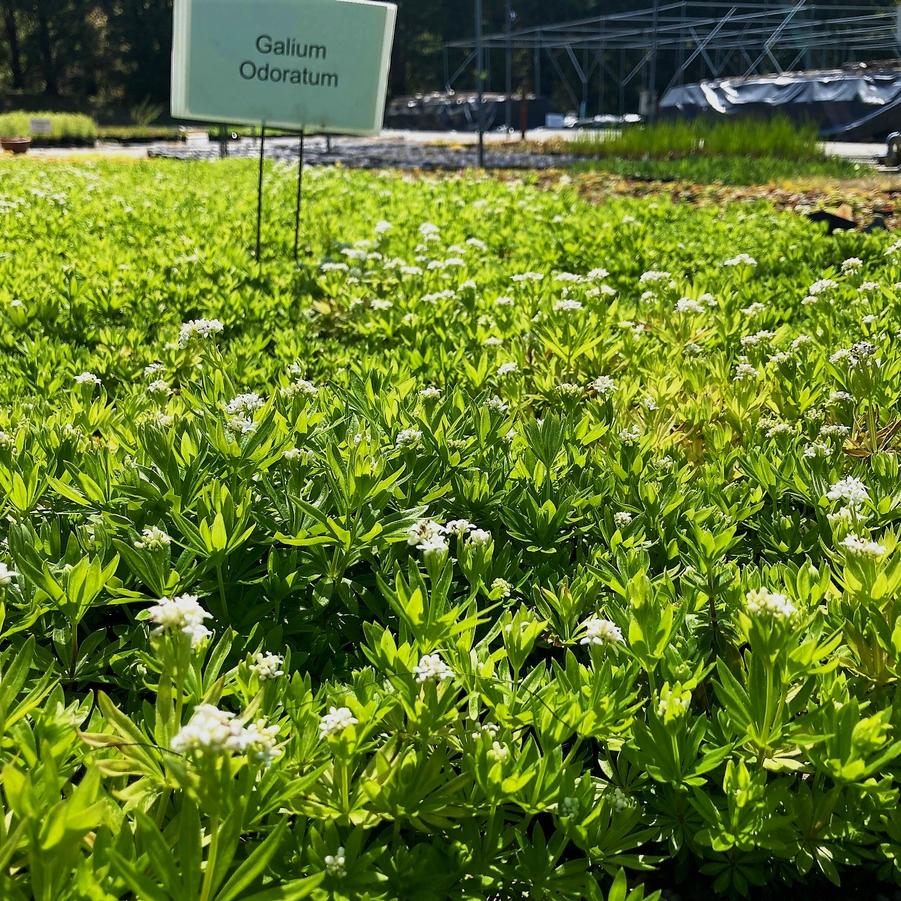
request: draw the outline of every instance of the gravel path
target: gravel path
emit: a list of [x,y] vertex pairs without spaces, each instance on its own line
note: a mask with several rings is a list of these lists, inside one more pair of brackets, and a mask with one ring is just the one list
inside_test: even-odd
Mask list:
[[[405,169],[460,170],[473,168],[477,161],[477,151],[472,145],[415,143],[402,141],[343,138],[333,139],[330,152],[324,138],[307,138],[305,146],[305,163],[312,165],[343,165],[350,168],[372,169],[386,167]],[[511,169],[546,169],[569,165],[577,160],[575,156],[506,150],[492,142],[486,152],[486,168]],[[149,157],[191,160],[210,160],[219,158],[219,144],[213,144],[155,146],[148,150]],[[298,142],[296,138],[273,138],[266,141],[265,156],[269,159],[286,162],[296,161],[298,156]],[[259,156],[259,142],[253,138],[229,143],[229,157],[244,158]]]

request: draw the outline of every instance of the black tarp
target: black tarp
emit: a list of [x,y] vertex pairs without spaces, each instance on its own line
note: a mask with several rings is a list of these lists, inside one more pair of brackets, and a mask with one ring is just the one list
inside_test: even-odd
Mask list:
[[874,70],[864,69],[788,73],[780,75],[714,80],[672,88],[662,98],[659,113],[662,119],[783,115],[795,121],[806,121],[816,125],[824,138],[844,140],[883,140],[888,133],[901,128],[901,67]]

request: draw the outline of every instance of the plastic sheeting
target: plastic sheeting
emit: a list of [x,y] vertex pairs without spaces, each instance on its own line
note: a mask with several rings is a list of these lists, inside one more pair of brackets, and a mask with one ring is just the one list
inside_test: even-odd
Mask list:
[[823,137],[847,140],[880,140],[901,126],[901,68],[879,70],[827,71],[788,73],[782,75],[708,81],[672,88],[663,97],[659,110],[661,118],[695,118],[699,117],[784,115],[795,121],[811,122],[818,126]]
[[[389,128],[448,131],[478,131],[478,95],[467,93],[434,93],[412,97],[398,97],[390,102],[386,116],[386,124]],[[485,129],[490,130],[504,125],[506,116],[506,95],[486,93],[483,98],[483,120]],[[545,117],[551,110],[549,103],[543,98],[529,96],[526,100],[526,127],[531,129],[544,125]],[[512,124],[514,129],[518,129],[521,123],[520,114],[521,98],[515,94],[512,100]]]

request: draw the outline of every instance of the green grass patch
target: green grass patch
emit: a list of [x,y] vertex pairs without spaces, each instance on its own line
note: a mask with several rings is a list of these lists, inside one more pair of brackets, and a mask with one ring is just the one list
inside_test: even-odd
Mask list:
[[[88,115],[67,113],[18,111],[0,114],[0,136],[11,137],[32,137],[36,142],[60,142],[69,141],[84,142],[93,141],[97,134],[97,126]],[[30,123],[32,119],[48,119],[51,124],[51,133],[47,135],[32,135]]]
[[651,159],[679,159],[698,156],[802,160],[817,160],[823,157],[816,127],[795,123],[782,116],[766,120],[744,119],[725,119],[713,122],[705,120],[663,122],[652,125],[629,128],[613,135],[601,132],[589,133],[567,144],[573,153],[600,158]]
[[844,179],[858,178],[872,171],[870,167],[845,160],[834,158],[792,160],[772,158],[697,155],[679,159],[625,159],[613,157],[583,161],[572,167],[577,171],[597,171],[606,172],[627,178],[665,181],[682,180],[706,184],[747,185],[762,185],[778,181],[817,177]]

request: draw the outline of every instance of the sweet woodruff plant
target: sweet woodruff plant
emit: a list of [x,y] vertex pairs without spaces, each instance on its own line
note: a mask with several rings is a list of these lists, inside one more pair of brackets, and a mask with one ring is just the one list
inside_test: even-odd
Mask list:
[[572,182],[310,171],[301,263],[296,266],[277,224],[293,215],[293,172],[276,166],[267,180],[272,221],[259,267],[251,257],[254,172],[244,165],[100,164],[7,166],[0,181],[0,765],[0,898],[11,899],[538,898],[655,898],[657,890],[751,895],[801,884],[824,897],[828,883],[894,884],[901,855],[899,440],[901,245],[885,233],[826,235],[806,220],[765,206],[687,207],[662,198],[581,203]]

